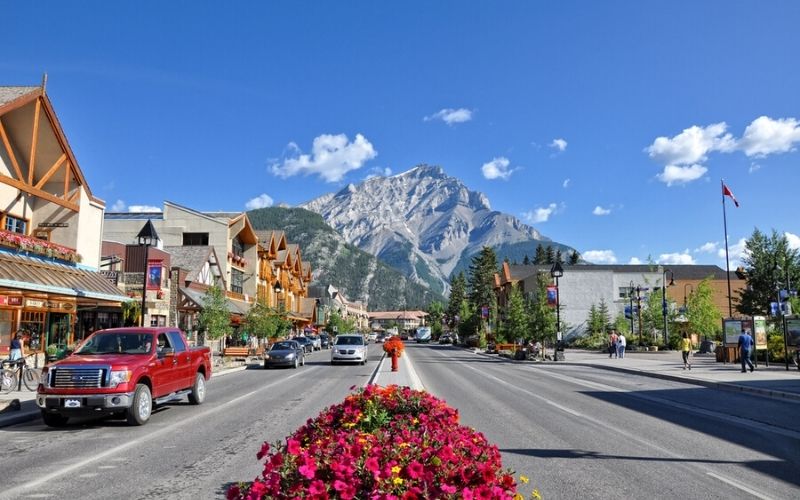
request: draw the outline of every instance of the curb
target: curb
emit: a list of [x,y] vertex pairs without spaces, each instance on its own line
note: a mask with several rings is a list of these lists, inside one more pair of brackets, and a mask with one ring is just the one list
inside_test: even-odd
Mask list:
[[365,388],[368,385],[374,384],[375,379],[376,379],[384,361],[386,357],[386,353],[384,352],[381,357],[367,382],[364,385]]

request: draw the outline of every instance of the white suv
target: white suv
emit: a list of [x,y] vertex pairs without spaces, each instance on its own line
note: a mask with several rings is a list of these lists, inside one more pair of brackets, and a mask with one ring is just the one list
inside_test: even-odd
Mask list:
[[363,365],[367,362],[367,347],[364,338],[361,334],[343,334],[337,336],[334,340],[331,350],[331,365],[336,364],[338,362],[356,362]]

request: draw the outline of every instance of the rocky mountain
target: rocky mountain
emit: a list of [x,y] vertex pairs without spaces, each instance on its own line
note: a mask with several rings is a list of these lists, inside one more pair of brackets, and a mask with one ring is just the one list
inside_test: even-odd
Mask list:
[[301,206],[319,214],[348,242],[373,255],[438,294],[447,293],[450,274],[467,267],[472,256],[484,246],[494,247],[499,259],[521,260],[526,253],[533,258],[538,243],[561,248],[564,255],[571,250],[568,246],[555,243],[515,217],[492,210],[486,197],[481,193],[469,190],[459,179],[449,176],[438,166],[420,165],[406,172],[389,177],[374,177],[356,185],[351,184],[337,193],[327,194],[306,203]]
[[350,244],[324,221],[320,215],[301,208],[270,207],[246,212],[255,229],[272,229],[285,231],[288,242],[300,244],[303,260],[312,264],[313,284],[326,286],[333,283],[349,300],[365,302],[370,310],[397,310],[403,307],[414,309],[424,308],[432,300],[444,300],[441,296],[434,293],[428,288],[405,277],[398,271],[381,262],[374,256]]

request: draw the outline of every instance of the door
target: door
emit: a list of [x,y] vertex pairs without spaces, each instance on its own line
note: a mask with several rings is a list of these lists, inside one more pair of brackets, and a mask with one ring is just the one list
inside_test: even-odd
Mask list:
[[57,355],[61,356],[71,341],[71,315],[63,313],[50,313],[48,323],[48,336],[47,345],[55,345],[57,350]]
[[177,358],[174,356],[165,356],[162,350],[173,347],[166,332],[162,332],[157,335],[156,342],[157,342],[156,355],[151,371],[153,379],[153,397],[160,397],[174,392],[181,381],[177,378]]
[[169,331],[168,335],[175,352],[174,358],[177,362],[175,366],[176,370],[176,390],[180,390],[188,388],[193,385],[195,372],[192,363],[191,355],[180,333],[176,331]]

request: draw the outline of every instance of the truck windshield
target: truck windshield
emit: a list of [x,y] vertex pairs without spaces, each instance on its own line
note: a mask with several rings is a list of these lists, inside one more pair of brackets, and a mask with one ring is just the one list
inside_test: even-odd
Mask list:
[[104,334],[100,333],[88,339],[74,354],[92,355],[109,354],[150,354],[154,336],[150,333],[110,333]]

